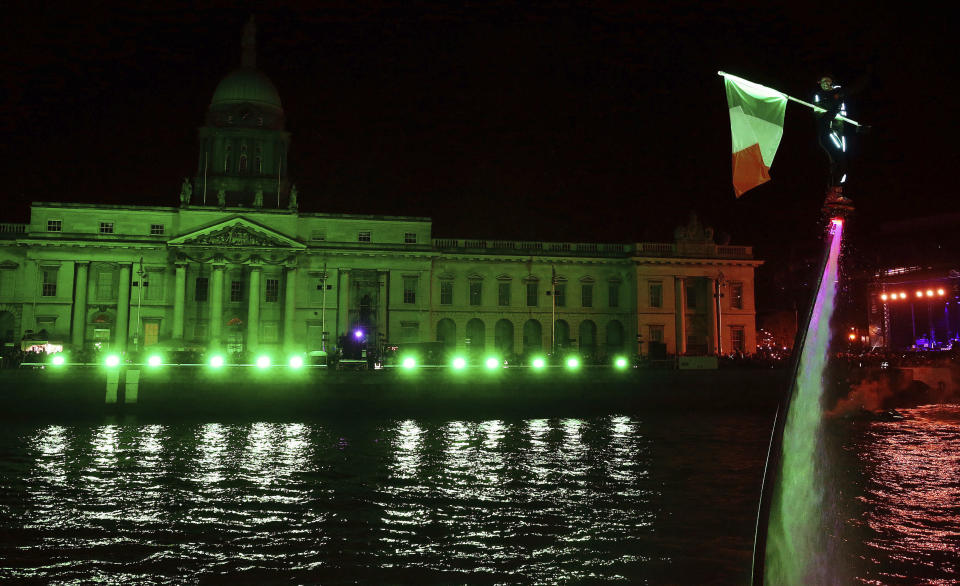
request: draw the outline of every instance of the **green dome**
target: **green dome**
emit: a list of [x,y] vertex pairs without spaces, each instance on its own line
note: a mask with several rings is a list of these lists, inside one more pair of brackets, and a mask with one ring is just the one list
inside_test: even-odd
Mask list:
[[230,73],[217,86],[210,104],[211,109],[221,105],[235,105],[241,103],[250,103],[261,106],[268,106],[282,111],[281,101],[278,93],[272,82],[261,72],[252,68],[242,67]]

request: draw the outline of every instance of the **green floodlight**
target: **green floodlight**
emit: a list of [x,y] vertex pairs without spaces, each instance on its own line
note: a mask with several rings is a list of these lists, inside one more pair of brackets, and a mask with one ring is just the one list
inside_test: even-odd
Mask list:
[[295,369],[299,369],[303,366],[304,362],[302,356],[294,356],[289,359],[289,364],[290,368]]
[[568,369],[574,370],[580,368],[580,362],[578,358],[574,357],[569,357],[566,361],[566,365]]
[[215,355],[209,359],[209,365],[213,368],[221,368],[224,364],[224,357],[220,355]]
[[532,367],[538,370],[545,368],[546,364],[545,360],[541,357],[536,357],[532,362]]
[[465,358],[458,356],[453,359],[452,365],[454,369],[459,370],[463,370],[466,366],[466,362]]
[[402,360],[402,364],[403,368],[408,370],[416,368],[416,358],[407,356]]
[[269,356],[264,355],[257,358],[256,361],[256,366],[261,369],[265,369],[271,367],[271,360]]
[[497,369],[500,365],[500,360],[496,357],[488,357],[485,362],[486,368],[492,370]]
[[106,357],[105,362],[105,366],[113,368],[119,366],[120,362],[120,357],[115,354],[111,354]]
[[625,357],[620,356],[616,358],[614,362],[614,366],[618,369],[622,370],[627,368],[628,362]]
[[148,365],[152,367],[158,367],[162,365],[163,361],[162,357],[159,355],[151,355],[148,359]]
[[52,365],[57,366],[61,366],[65,364],[65,357],[61,354],[56,354],[51,357],[51,361]]

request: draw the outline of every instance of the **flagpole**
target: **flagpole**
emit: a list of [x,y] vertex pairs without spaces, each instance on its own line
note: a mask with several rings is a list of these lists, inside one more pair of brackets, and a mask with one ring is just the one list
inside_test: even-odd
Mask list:
[[[723,77],[732,79],[744,84],[750,85],[770,91],[778,93],[787,99],[808,107],[815,111],[826,112],[826,110],[814,104],[793,97],[778,90],[773,89],[722,71],[717,71],[718,75]],[[861,124],[844,116],[838,115],[835,118],[859,127]]]

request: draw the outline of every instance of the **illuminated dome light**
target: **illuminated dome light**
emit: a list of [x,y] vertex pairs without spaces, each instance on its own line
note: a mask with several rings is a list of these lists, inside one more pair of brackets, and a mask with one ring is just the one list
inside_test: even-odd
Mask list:
[[466,366],[466,360],[462,357],[455,357],[452,362],[453,368],[457,370],[463,370]]
[[271,360],[269,356],[261,356],[256,359],[256,366],[261,369],[269,368],[271,364]]
[[402,360],[402,364],[403,368],[408,369],[414,369],[416,366],[416,359],[412,357],[407,357]]
[[162,357],[158,355],[151,355],[148,359],[148,365],[152,367],[158,367],[162,365],[163,361]]
[[500,366],[500,362],[498,358],[494,357],[488,357],[485,362],[486,368],[492,370],[497,368]]
[[117,354],[112,354],[107,356],[105,360],[105,365],[108,367],[117,367],[120,363],[120,358]]
[[51,363],[55,366],[61,366],[65,364],[65,357],[60,354],[55,354],[51,359]]
[[290,368],[294,369],[298,369],[302,367],[304,363],[303,358],[299,356],[294,356],[289,359],[288,365],[289,363]]
[[538,369],[542,369],[544,368],[546,364],[544,359],[539,357],[533,360],[532,363],[533,368]]
[[213,368],[219,368],[223,366],[225,362],[223,356],[217,355],[211,357],[209,361],[209,365]]
[[617,357],[614,362],[615,367],[622,370],[627,368],[628,362],[625,357]]
[[578,358],[574,357],[571,357],[566,360],[566,366],[570,369],[576,369],[580,367],[580,362]]

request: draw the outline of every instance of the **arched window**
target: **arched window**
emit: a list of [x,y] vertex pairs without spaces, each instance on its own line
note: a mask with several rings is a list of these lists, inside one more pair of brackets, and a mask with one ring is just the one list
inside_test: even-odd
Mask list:
[[537,320],[531,319],[526,321],[523,327],[523,349],[525,353],[538,352],[542,350],[543,343],[542,328],[541,323]]
[[239,171],[244,174],[247,170],[247,147],[244,143],[241,147],[239,162]]
[[456,346],[456,325],[452,320],[444,318],[437,323],[437,341],[442,343],[444,347],[453,350]]
[[570,328],[569,323],[562,319],[558,319],[555,323],[555,333],[554,340],[555,348],[559,350],[560,349],[567,348],[570,344]]
[[231,168],[231,164],[232,146],[228,143],[225,148],[224,168],[224,172],[226,173],[230,172]]
[[606,339],[607,351],[611,354],[616,352],[620,352],[624,350],[624,328],[620,321],[616,320],[612,320],[607,324],[606,333]]
[[586,355],[594,355],[596,352],[596,340],[597,328],[595,323],[591,320],[584,320],[579,327],[579,346],[581,354]]
[[467,348],[472,353],[482,353],[485,348],[485,326],[483,321],[478,318],[474,318],[467,322],[466,328]]
[[498,352],[506,354],[514,353],[514,327],[512,321],[505,319],[501,319],[495,323],[495,346]]
[[258,174],[262,174],[262,147],[258,145],[256,149],[256,154],[255,158],[254,171]]

